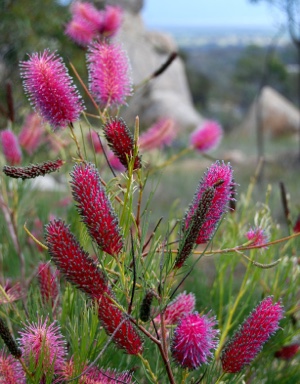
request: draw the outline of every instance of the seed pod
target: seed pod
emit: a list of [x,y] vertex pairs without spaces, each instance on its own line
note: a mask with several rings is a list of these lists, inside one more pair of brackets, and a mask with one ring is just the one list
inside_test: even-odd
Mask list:
[[147,322],[149,319],[150,318],[151,306],[154,295],[154,293],[152,290],[148,290],[146,293],[145,297],[143,299],[140,309],[140,318],[143,322]]
[[0,334],[2,338],[8,349],[13,356],[18,359],[22,356],[22,353],[20,349],[17,345],[10,332],[7,326],[3,320],[4,319],[0,318]]

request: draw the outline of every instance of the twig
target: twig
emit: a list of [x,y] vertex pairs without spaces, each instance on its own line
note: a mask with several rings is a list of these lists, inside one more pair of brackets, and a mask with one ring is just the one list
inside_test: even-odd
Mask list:
[[85,84],[81,78],[73,64],[70,61],[69,63],[74,73],[84,90],[90,99],[97,111],[99,111],[98,105],[97,104],[87,88]]
[[37,239],[28,229],[26,225],[26,221],[23,226],[23,227],[25,231],[30,237],[31,238],[32,238],[34,242],[44,249],[47,250],[48,250],[48,247],[46,246]]
[[145,249],[148,245],[156,232],[159,226],[163,219],[163,217],[161,217],[158,221],[153,231],[146,242],[145,243],[142,249],[142,251],[143,253]]
[[71,137],[75,143],[77,148],[77,153],[79,157],[79,158],[83,163],[84,159],[82,155],[79,143],[76,136],[74,132],[74,127],[72,121],[71,123],[70,121],[69,126],[71,133]]
[[284,212],[284,215],[289,233],[292,226],[291,220],[289,207],[288,202],[286,189],[284,183],[281,181],[280,180],[279,184],[281,195],[281,199]]

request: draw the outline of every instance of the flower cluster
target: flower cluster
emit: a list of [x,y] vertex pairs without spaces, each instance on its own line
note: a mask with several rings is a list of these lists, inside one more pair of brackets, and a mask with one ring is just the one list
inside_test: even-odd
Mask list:
[[178,254],[173,268],[181,268],[192,251],[195,244],[200,244],[208,242],[211,238],[223,214],[227,209],[231,196],[231,190],[233,182],[232,171],[231,166],[223,163],[216,162],[208,170],[200,182],[192,203],[189,208],[186,214],[182,230],[183,234],[183,238],[179,244]]
[[91,43],[92,41],[102,37],[105,38],[112,37],[119,31],[122,21],[122,12],[121,8],[114,6],[106,6],[104,10],[97,10],[92,3],[76,1],[72,4],[71,9],[72,18],[66,27],[65,34],[71,38],[76,43],[81,46],[85,46]]
[[39,319],[37,323],[28,323],[20,333],[19,344],[20,342],[23,357],[28,364],[33,360],[35,368],[41,363],[43,373],[47,374],[49,372],[54,371],[54,373],[61,373],[65,361],[66,353],[66,348],[65,346],[66,342],[61,333],[60,327],[56,322],[48,324],[48,319],[43,320]]
[[[192,292],[187,294],[184,290],[184,292],[177,295],[173,301],[171,301],[163,311],[164,317],[164,322],[166,326],[176,325],[183,317],[187,315],[192,313],[195,309],[195,296]],[[161,323],[161,314],[158,314],[153,320],[157,327],[159,328]]]
[[253,228],[251,228],[246,234],[246,236],[251,246],[260,246],[267,243],[269,240],[269,238],[266,232],[263,228],[257,227]]
[[60,169],[64,162],[58,159],[54,161],[49,161],[39,164],[33,164],[25,167],[5,166],[3,168],[3,172],[8,176],[13,178],[30,179],[40,176],[45,176],[46,174],[54,172]]
[[29,60],[21,62],[20,66],[21,70],[21,75],[23,79],[24,87],[30,99],[36,110],[44,119],[50,123],[54,130],[60,127],[65,127],[69,124],[75,122],[79,117],[84,108],[80,97],[74,84],[73,83],[61,58],[47,49],[42,53],[35,53],[29,56]]
[[0,304],[3,304],[12,303],[16,301],[21,299],[24,295],[24,293],[22,289],[21,285],[18,281],[16,284],[12,285],[11,281],[8,279],[3,287],[1,287],[0,292]]
[[228,164],[216,162],[208,170],[202,179],[199,184],[192,203],[186,215],[185,222],[185,230],[189,228],[189,224],[198,205],[205,191],[209,188],[213,188],[215,192],[211,203],[211,207],[205,215],[205,219],[197,238],[196,243],[199,244],[205,243],[210,240],[223,214],[228,207],[228,204],[231,197],[231,189],[233,182],[233,172],[231,166]]
[[191,135],[190,140],[192,147],[201,152],[207,152],[216,148],[217,148],[222,139],[223,135],[223,131],[221,126],[216,122],[211,120],[207,120],[194,131]]
[[7,129],[0,132],[0,141],[2,145],[3,153],[8,164],[12,166],[20,164],[22,159],[22,154],[17,137],[15,135],[10,129]]
[[42,300],[44,304],[51,303],[52,307],[57,303],[59,295],[58,274],[57,270],[53,270],[49,263],[40,263],[38,266],[38,278]]
[[[79,380],[79,384],[112,384],[120,382],[126,384],[132,384],[132,373],[128,372],[129,371],[118,372],[115,370],[107,370],[101,369],[91,365],[88,365],[83,368],[82,374]],[[75,376],[74,369],[74,362],[71,358],[71,360],[67,361],[63,369],[62,375],[61,375],[64,380],[71,380]]]
[[1,350],[0,353],[0,378],[2,383],[7,384],[26,384],[26,381],[25,374],[19,361],[14,359],[11,355],[7,355],[5,351]]
[[55,220],[46,225],[46,242],[52,259],[60,271],[66,278],[70,282],[80,289],[98,303],[98,315],[106,332],[110,335],[114,334],[113,339],[117,345],[126,350],[127,354],[137,354],[142,352],[143,346],[141,338],[126,316],[115,304],[113,297],[113,293],[108,283],[106,276],[90,256],[84,250],[64,222],[60,220]]
[[[170,302],[166,308],[165,313],[165,322],[170,325],[177,324],[181,317],[185,315],[193,312],[195,308],[195,296],[192,292],[187,294],[184,290],[184,292],[178,295],[177,296],[172,302]],[[157,317],[153,320],[158,321],[158,317]]]
[[130,74],[130,70],[128,58],[125,52],[120,45],[116,43],[109,43],[102,41],[104,42],[96,42],[89,46],[89,50],[87,56],[89,75],[89,84],[90,90],[96,99],[102,107],[113,106],[119,106],[126,103],[126,98],[131,95],[132,88]]
[[[128,164],[134,155],[134,140],[133,136],[123,119],[117,118],[112,120],[108,121],[104,127],[104,133],[110,147],[115,155],[120,161],[123,166],[128,170]],[[139,156],[137,155],[134,160],[134,164],[133,169],[141,168],[141,161]]]
[[78,209],[81,216],[82,220],[86,225],[90,235],[101,249],[113,256],[118,255],[123,246],[123,238],[118,223],[118,219],[112,208],[111,204],[105,191],[101,184],[100,176],[95,166],[89,163],[85,165],[81,164],[75,165],[72,174],[71,172],[72,179],[71,183],[73,196],[77,204]]
[[214,328],[216,321],[214,317],[210,317],[206,315],[201,315],[196,312],[185,315],[182,317],[174,332],[171,348],[172,356],[174,359],[182,368],[195,369],[199,367],[203,364],[207,364],[212,355],[212,351],[216,348],[218,343],[217,336],[219,331]]
[[19,142],[21,146],[29,155],[33,155],[41,144],[43,140],[44,130],[41,117],[35,113],[30,113],[26,118],[20,133],[18,137]]
[[244,367],[252,362],[261,350],[263,346],[268,340],[279,328],[279,322],[283,316],[283,308],[280,302],[273,304],[273,297],[266,297],[252,312],[225,346],[222,352],[221,359],[223,370],[229,373],[236,373],[241,371]]
[[95,263],[83,249],[80,245],[75,237],[71,232],[68,226],[61,220],[53,220],[48,223],[46,227],[46,234],[45,238],[52,260],[63,274],[67,280],[76,286],[89,296],[93,297],[97,297],[102,294],[107,290],[107,280],[105,276]]
[[139,148],[143,151],[147,151],[153,149],[160,148],[166,145],[170,145],[175,137],[176,136],[175,125],[175,121],[170,118],[161,118],[154,124],[139,136]]

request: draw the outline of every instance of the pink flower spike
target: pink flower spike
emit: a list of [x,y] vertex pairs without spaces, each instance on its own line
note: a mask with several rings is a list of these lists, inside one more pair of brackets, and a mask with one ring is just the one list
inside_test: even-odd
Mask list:
[[[134,150],[134,139],[133,135],[122,118],[116,118],[108,121],[104,127],[104,133],[107,140],[109,146],[113,152],[118,158],[124,167],[128,168],[128,162],[132,159]],[[141,167],[141,158],[137,155],[134,161],[133,169],[137,169]]]
[[46,233],[45,237],[47,245],[49,249],[49,253],[58,270],[64,275],[67,280],[92,298],[97,297],[107,291],[108,287],[106,277],[89,255],[84,251],[75,237],[71,232],[68,226],[61,220],[53,220],[45,227]]
[[121,8],[117,6],[106,6],[106,7],[103,13],[103,21],[101,33],[103,33],[105,36],[110,37],[114,36],[119,30],[121,26],[123,13]]
[[50,302],[52,306],[52,308],[57,304],[59,295],[58,274],[57,270],[53,270],[49,263],[40,263],[38,266],[38,280],[41,294],[43,303],[46,304]]
[[8,164],[12,165],[19,165],[21,162],[22,158],[22,154],[18,141],[17,137],[15,135],[10,129],[5,129],[7,130],[2,130],[0,133],[0,140],[2,145],[3,153]]
[[196,369],[203,364],[207,364],[212,355],[212,350],[216,349],[218,342],[217,337],[219,330],[212,328],[216,325],[216,321],[215,317],[210,317],[206,315],[201,315],[196,312],[185,315],[186,316],[182,317],[178,325],[175,329],[171,347],[172,358],[183,368]]
[[221,141],[223,136],[223,131],[221,126],[216,122],[212,120],[207,120],[192,133],[190,139],[191,144],[193,147],[201,152],[207,152],[216,148],[217,148]]
[[28,166],[24,167],[4,166],[3,171],[6,175],[13,178],[30,179],[40,176],[45,176],[45,175],[59,170],[64,163],[62,160],[58,159],[54,161],[48,161],[43,163],[37,164],[32,164]]
[[140,135],[139,140],[139,148],[143,151],[152,150],[150,149],[160,148],[166,145],[170,145],[176,135],[175,128],[175,123],[173,119],[169,118],[163,118],[159,120],[146,131]]
[[[255,227],[257,228],[251,228],[246,234],[247,239],[251,242],[250,245],[253,246],[264,245],[262,244],[268,243],[269,239],[269,238],[264,229],[259,227]],[[268,247],[264,247],[262,248],[266,248]]]
[[87,164],[77,164],[75,165],[71,174],[72,178],[71,185],[73,197],[77,204],[78,210],[83,222],[86,224],[89,234],[96,242],[99,247],[104,251],[113,256],[117,256],[123,247],[123,240],[117,217],[113,210],[112,206],[103,186],[101,185],[100,176],[98,171],[93,164],[89,163]]
[[84,47],[91,43],[93,39],[95,36],[95,31],[91,26],[86,20],[78,18],[78,19],[71,20],[67,25],[65,29],[65,34],[72,40],[77,44]]
[[94,7],[93,3],[76,1],[71,5],[71,12],[74,20],[78,21],[83,22],[89,25],[89,28],[95,32],[101,30],[103,22],[103,12]]
[[282,360],[289,360],[295,357],[298,352],[299,352],[300,348],[300,343],[298,342],[299,343],[295,343],[283,346],[281,349],[275,352],[275,357]]
[[19,142],[21,146],[29,155],[33,155],[41,144],[43,139],[44,130],[41,117],[35,113],[30,113],[26,118],[25,122],[20,133],[18,137]]
[[231,197],[231,189],[233,181],[233,172],[231,166],[228,164],[218,162],[212,164],[202,179],[199,184],[192,203],[186,215],[185,222],[185,230],[187,230],[191,219],[195,211],[202,196],[207,189],[212,187],[216,190],[209,210],[205,217],[205,221],[201,228],[195,244],[200,244],[208,242],[211,238],[224,212],[227,210],[229,201]]
[[300,231],[300,214],[299,214],[296,220],[295,224],[293,228],[294,233],[299,233]]
[[22,366],[18,360],[14,359],[12,355],[8,355],[3,351],[5,350],[1,350],[0,355],[0,382],[4,384],[26,384],[26,380],[24,372]]
[[64,127],[78,120],[80,114],[84,109],[83,104],[75,86],[73,83],[61,58],[47,49],[40,53],[35,53],[29,56],[29,60],[25,62],[21,62],[20,65],[24,88],[35,108],[39,112],[43,118],[51,124],[54,130],[60,127]]
[[[28,365],[32,362],[34,363],[36,368],[40,364],[42,364],[42,370],[44,374],[50,373],[54,367],[54,374],[59,374],[63,369],[66,353],[65,340],[61,333],[59,325],[55,322],[49,324],[48,318],[44,321],[40,318],[37,323],[30,323],[24,327],[23,331],[21,331],[19,341],[22,352],[22,356]],[[41,362],[40,359],[44,359]]]
[[25,295],[24,291],[23,291],[20,283],[18,282],[12,286],[10,280],[7,280],[5,286],[1,288],[0,293],[0,305],[5,304],[12,303],[16,301],[21,299]]
[[126,98],[131,95],[132,87],[129,72],[129,62],[126,54],[119,44],[109,44],[105,42],[96,42],[90,46],[87,57],[89,73],[89,84],[90,90],[102,107],[116,105],[117,107],[126,103]]
[[139,334],[131,322],[126,316],[114,303],[110,297],[113,297],[112,292],[108,291],[106,295],[100,295],[98,299],[98,316],[100,320],[103,327],[108,335],[112,335],[119,326],[118,331],[114,334],[113,340],[117,345],[120,348],[124,349],[128,354],[136,355],[143,352],[143,343],[141,338]]
[[[187,294],[184,292],[175,297],[175,299],[170,303],[168,305],[165,311],[165,324],[170,325],[177,324],[182,317],[194,311],[195,307],[195,295],[192,293]],[[160,314],[153,320],[157,323],[161,322],[160,321]]]
[[244,367],[252,362],[261,350],[263,346],[268,340],[279,328],[279,322],[283,317],[284,310],[281,302],[273,303],[273,298],[270,296],[264,299],[252,312],[250,315],[239,328],[233,336],[227,343],[222,351],[221,358],[222,365],[224,372],[231,373],[236,373],[241,371]]
[[96,153],[103,153],[103,150],[100,142],[99,139],[97,132],[93,130],[91,130],[87,135],[87,139],[90,146],[95,152]]

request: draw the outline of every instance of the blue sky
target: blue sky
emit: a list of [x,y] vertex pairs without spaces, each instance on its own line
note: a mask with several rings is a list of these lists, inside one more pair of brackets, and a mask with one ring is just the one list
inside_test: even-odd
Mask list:
[[144,0],[143,20],[148,27],[167,26],[247,26],[273,28],[279,23],[278,12],[264,1],[258,4],[252,4],[247,0]]

